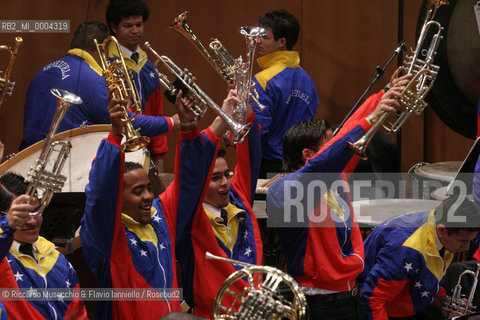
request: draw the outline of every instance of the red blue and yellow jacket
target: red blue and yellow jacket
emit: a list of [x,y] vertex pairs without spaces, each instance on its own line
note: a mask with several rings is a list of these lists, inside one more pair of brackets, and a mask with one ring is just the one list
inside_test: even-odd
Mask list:
[[440,282],[453,259],[454,254],[445,249],[444,259],[440,255],[437,243],[434,211],[427,212],[408,213],[394,217],[384,222],[375,229],[365,241],[365,269],[358,278],[362,301],[366,313],[369,319],[388,319],[388,317],[408,317],[427,307],[440,291]]
[[[79,288],[79,283],[75,271],[72,266],[62,254],[56,250],[54,244],[42,237],[35,242],[37,250],[37,261],[31,257],[16,251],[12,246],[14,231],[8,225],[7,216],[3,216],[0,220],[0,275],[0,288],[32,289],[38,292],[43,289],[57,289]],[[33,299],[29,301],[24,299],[18,300],[2,299],[3,309],[0,314],[0,319],[87,319],[87,314],[82,301],[77,299],[73,300],[67,300],[53,299],[48,301],[43,299]]]
[[323,145],[317,153],[305,163],[304,167],[279,179],[270,186],[267,196],[268,225],[276,229],[284,250],[288,271],[300,285],[334,291],[348,291],[354,288],[356,278],[363,269],[364,259],[363,241],[352,208],[348,190],[340,176],[345,180],[347,173],[352,172],[359,160],[347,143],[359,139],[372,125],[364,118],[375,109],[382,96],[382,91],[369,97],[344,125],[335,137]]
[[255,75],[253,79],[255,83],[255,87],[259,94],[259,100],[266,108],[261,112],[256,104],[251,104],[254,110],[262,131],[262,158],[268,160],[282,160],[283,156],[283,137],[286,131],[295,124],[303,120],[309,120],[314,118],[319,103],[317,92],[314,84],[311,78],[300,66],[300,59],[297,51],[277,51],[259,58],[258,61],[263,70]]
[[[124,167],[124,155],[120,147],[121,138],[111,134],[102,141],[90,173],[90,182],[86,188],[87,199],[85,213],[82,219],[81,237],[84,254],[96,278],[100,288],[155,288],[159,290],[177,288],[177,280],[175,266],[175,237],[181,235],[199,203],[204,182],[209,172],[220,140],[208,129],[199,134],[196,129],[186,132],[181,132],[177,147],[174,182],[154,202],[151,222],[144,227],[121,213]],[[155,301],[147,301],[143,300],[129,301],[97,302],[97,319],[157,319],[168,312],[180,310],[180,301],[176,299]]]
[[260,134],[257,122],[253,114],[246,122],[253,122],[252,128],[242,143],[237,145],[237,164],[234,171],[230,193],[230,203],[245,212],[239,214],[238,233],[237,239],[231,251],[215,234],[210,221],[201,203],[197,206],[195,215],[188,225],[188,229],[177,243],[177,257],[182,265],[182,276],[184,297],[187,303],[194,308],[195,314],[211,319],[213,312],[214,300],[219,289],[228,276],[241,267],[228,263],[205,259],[205,253],[208,251],[216,255],[253,264],[261,264],[263,255],[262,243],[258,224],[252,209],[261,158]]
[[[138,65],[129,57],[125,56],[122,51],[127,66],[132,72],[134,80],[142,102],[142,115],[159,116],[163,116],[163,106],[162,93],[160,87],[159,80],[152,62],[148,58],[145,52],[140,49],[139,54]],[[165,135],[159,135],[151,139],[149,146],[150,153],[153,158],[164,158],[164,156],[168,150],[167,139]],[[119,56],[118,50],[114,44],[110,42],[109,49],[109,53],[110,57]]]
[[[45,138],[50,128],[57,105],[57,98],[50,93],[50,89],[57,88],[66,90],[81,97],[84,103],[77,105],[73,105],[68,109],[59,126],[57,133],[80,127],[83,123],[87,125],[96,124],[110,124],[110,118],[107,110],[108,102],[108,89],[100,67],[91,55],[86,51],[78,49],[71,49],[64,57],[45,66],[36,74],[29,87],[27,94],[24,112],[24,131],[20,149],[23,149]],[[169,132],[173,130],[173,124],[169,118],[159,117],[138,116],[132,123],[136,129],[141,128],[141,134],[150,137]]]

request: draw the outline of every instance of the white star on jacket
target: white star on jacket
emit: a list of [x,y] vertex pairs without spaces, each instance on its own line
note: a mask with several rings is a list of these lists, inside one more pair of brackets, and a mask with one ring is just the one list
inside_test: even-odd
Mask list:
[[149,73],[151,74],[149,74],[151,78],[154,78],[155,76],[156,75],[152,72]]
[[37,294],[37,289],[35,289],[32,287],[30,287],[30,288],[27,292],[28,297],[32,298],[36,296]]
[[163,219],[157,215],[154,215],[153,218],[154,221],[158,223]]
[[132,245],[136,246],[137,244],[137,240],[133,238],[131,238],[130,241]]
[[248,234],[248,232],[246,229],[245,232],[243,236],[245,238],[247,238]]
[[147,256],[147,251],[143,250],[140,250],[141,257],[142,256]]
[[428,297],[428,296],[430,292],[426,291],[422,291],[424,292],[421,292],[421,297]]
[[408,272],[413,269],[412,267],[412,263],[405,263],[404,269],[408,270],[406,271]]
[[422,286],[421,282],[417,281],[415,284],[416,289],[417,288],[421,288],[423,285]]
[[69,281],[70,280],[66,280],[65,282],[67,287],[70,288],[71,284]]
[[250,256],[250,255],[252,251],[250,247],[250,245],[246,250],[244,254],[244,255],[249,256]]
[[7,257],[6,259],[9,264],[10,264],[12,260],[9,260]]
[[19,273],[19,272],[18,270],[16,274],[14,274],[16,282],[17,281],[23,281],[23,274]]
[[167,248],[165,247],[163,241],[160,245],[160,249],[162,250]]

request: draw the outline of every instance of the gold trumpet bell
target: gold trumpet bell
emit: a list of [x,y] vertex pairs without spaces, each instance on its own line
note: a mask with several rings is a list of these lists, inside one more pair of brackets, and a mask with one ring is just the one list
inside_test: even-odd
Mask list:
[[126,139],[122,146],[124,152],[134,152],[138,150],[142,149],[146,147],[150,141],[149,137],[139,135],[130,123],[127,123],[125,131],[125,135]]

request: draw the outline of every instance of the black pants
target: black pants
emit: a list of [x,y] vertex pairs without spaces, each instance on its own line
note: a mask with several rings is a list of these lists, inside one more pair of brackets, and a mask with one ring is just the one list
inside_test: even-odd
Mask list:
[[306,295],[309,312],[309,319],[314,320],[318,319],[325,320],[361,320],[365,319],[364,311],[363,311],[360,300],[358,296],[350,296],[348,298],[330,301],[325,301],[322,299],[322,295],[316,296],[312,296]]

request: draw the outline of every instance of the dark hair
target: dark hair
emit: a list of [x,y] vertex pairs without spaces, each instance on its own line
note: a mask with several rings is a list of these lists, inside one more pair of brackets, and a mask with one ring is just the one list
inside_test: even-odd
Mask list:
[[13,172],[4,172],[0,177],[1,186],[0,187],[0,211],[7,211],[10,206],[13,199],[20,195],[25,194],[28,186],[23,176],[20,175]]
[[126,163],[125,161],[125,166],[124,173],[138,169],[143,169],[143,167],[140,163],[128,161]]
[[476,204],[471,201],[465,196],[455,194],[446,199],[436,208],[435,213],[437,224],[442,224],[447,228],[448,234],[454,234],[460,232],[460,230],[466,230],[470,232],[480,231],[480,211]]
[[218,158],[225,158],[227,152],[226,149],[221,148],[218,150],[217,157]]
[[283,140],[283,170],[286,172],[296,171],[303,166],[305,162],[302,155],[302,150],[306,148],[314,150],[315,152],[319,150],[322,141],[326,136],[327,130],[331,128],[329,124],[326,120],[310,120],[306,121],[301,121],[290,128],[285,134]]
[[143,22],[147,21],[149,17],[149,10],[146,4],[141,0],[111,0],[107,7],[106,14],[106,19],[108,27],[111,35],[115,35],[115,34],[111,27],[111,23],[117,26],[123,18],[141,15],[143,18]]
[[75,32],[74,37],[71,42],[70,47],[71,49],[76,48],[82,49],[89,52],[93,52],[97,49],[93,40],[97,39],[98,43],[103,43],[104,39],[108,37],[108,30],[106,26],[102,23],[98,21],[91,21],[80,24],[77,28]]
[[293,47],[297,41],[300,29],[299,21],[291,14],[287,11],[283,9],[279,10],[275,10],[267,12],[264,16],[259,18],[259,23],[262,27],[271,29],[275,40],[282,38],[286,38],[286,46],[288,50],[292,50]]

